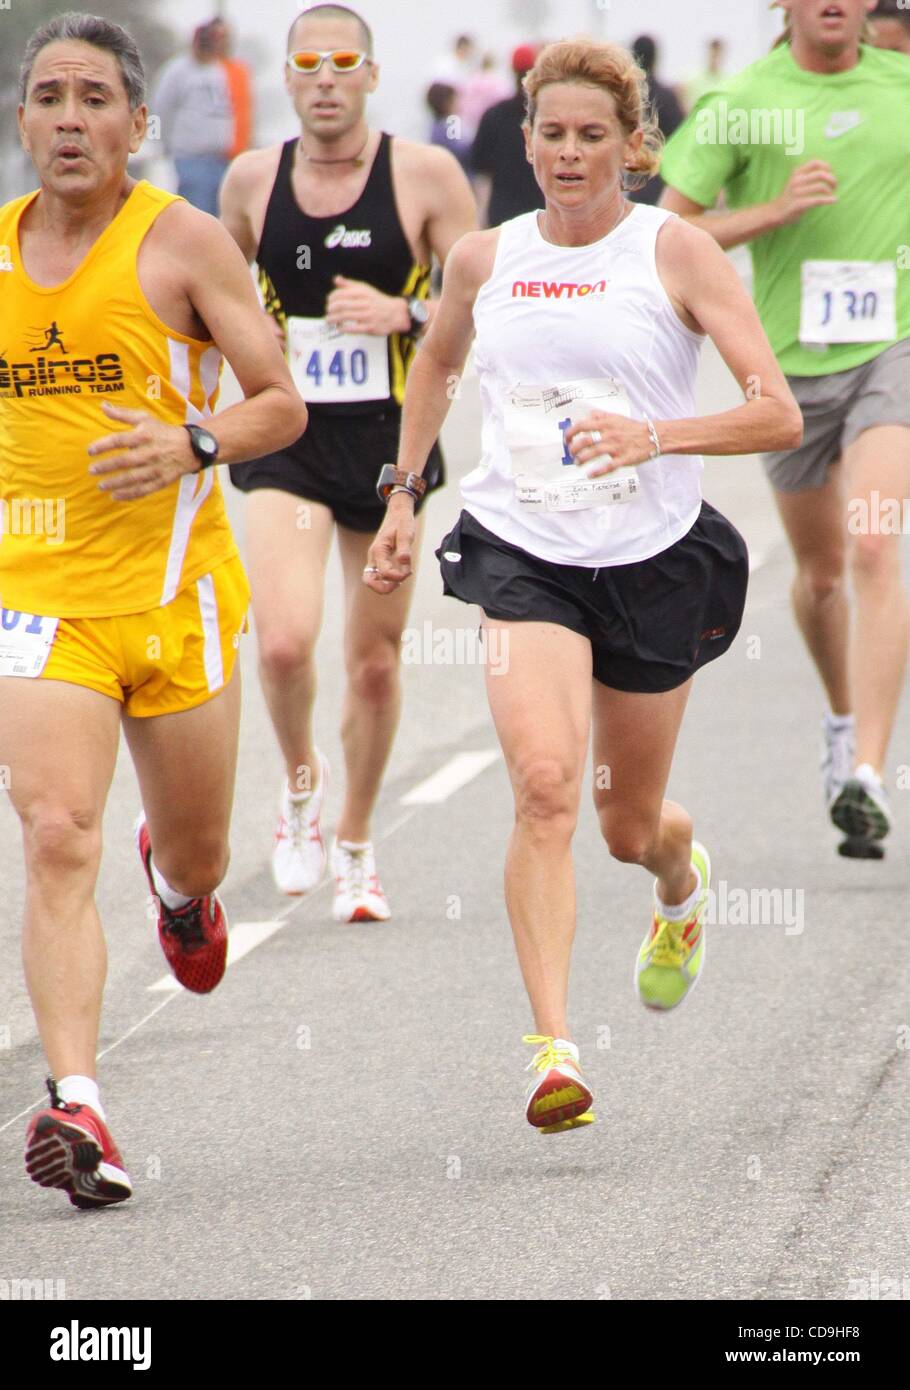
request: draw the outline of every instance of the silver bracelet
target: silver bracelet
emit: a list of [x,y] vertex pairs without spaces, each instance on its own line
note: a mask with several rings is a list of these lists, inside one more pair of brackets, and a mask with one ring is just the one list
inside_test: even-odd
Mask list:
[[643,417],[645,425],[646,424],[652,449],[649,459],[653,459],[657,457],[661,454],[661,446],[659,437],[656,429],[651,419],[647,417]]
[[397,493],[403,492],[408,494],[416,504],[419,500],[417,493],[411,488],[403,484],[397,484],[390,489],[389,488],[388,499]]

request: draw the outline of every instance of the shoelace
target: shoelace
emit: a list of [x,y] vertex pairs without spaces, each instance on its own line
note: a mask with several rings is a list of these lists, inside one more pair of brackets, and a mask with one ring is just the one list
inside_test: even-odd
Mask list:
[[655,919],[658,924],[658,930],[649,944],[651,955],[651,964],[659,966],[678,967],[684,964],[688,956],[690,947],[683,941],[683,933],[689,924],[685,922],[675,922],[656,916]]
[[554,1037],[547,1035],[525,1035],[522,1040],[525,1044],[538,1045],[538,1050],[525,1070],[535,1069],[542,1072],[567,1061],[571,1062],[573,1066],[577,1065],[574,1056],[568,1049],[556,1047]]
[[[344,879],[346,889],[355,896],[361,896],[366,892],[367,867],[370,850],[366,848],[358,850],[350,850],[337,845],[337,852],[343,856],[340,878]],[[370,878],[374,877],[375,871],[371,869]]]
[[46,1083],[50,1096],[51,1108],[63,1110],[71,1114],[76,1114],[83,1108],[77,1104],[63,1101],[60,1096],[55,1078],[50,1077],[46,1077]]
[[164,910],[164,929],[179,937],[181,943],[185,948],[197,949],[207,944],[203,922],[204,899],[196,899],[177,912],[173,912],[162,903]]

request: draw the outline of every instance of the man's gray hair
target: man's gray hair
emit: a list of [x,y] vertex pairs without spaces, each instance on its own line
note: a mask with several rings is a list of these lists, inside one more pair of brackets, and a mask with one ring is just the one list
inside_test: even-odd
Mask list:
[[34,62],[41,50],[50,43],[63,40],[78,40],[110,52],[117,58],[131,109],[135,110],[145,100],[146,84],[144,69],[137,45],[129,33],[120,26],[96,15],[74,12],[67,12],[54,18],[33,33],[26,46],[19,72],[19,99],[24,104]]

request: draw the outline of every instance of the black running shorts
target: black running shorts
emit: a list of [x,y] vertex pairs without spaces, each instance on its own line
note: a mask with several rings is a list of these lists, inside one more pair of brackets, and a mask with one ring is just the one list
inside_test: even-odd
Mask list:
[[[376,496],[376,483],[382,465],[397,461],[401,415],[400,409],[392,408],[381,413],[357,415],[323,414],[311,409],[307,430],[291,447],[230,468],[233,485],[246,492],[261,488],[274,488],[329,507],[339,525],[363,533],[376,533],[385,515],[385,507]],[[437,442],[430,453],[423,475],[428,483],[426,494],[445,484],[444,458]],[[416,506],[418,513],[427,494]]]
[[684,683],[696,670],[727,651],[739,630],[745,605],[749,568],[746,544],[734,525],[705,501],[690,531],[672,546],[647,560],[597,569],[552,563],[538,558],[494,535],[465,510],[437,550],[446,594],[480,606],[491,619],[557,623],[583,635],[592,643],[594,677],[602,684],[621,691],[651,693],[670,690]]

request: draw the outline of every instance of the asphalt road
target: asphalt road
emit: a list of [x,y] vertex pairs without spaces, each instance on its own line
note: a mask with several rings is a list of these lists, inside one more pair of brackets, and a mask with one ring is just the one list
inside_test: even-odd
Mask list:
[[[596,1126],[545,1138],[523,1121],[528,1012],[502,903],[501,876],[512,803],[476,664],[425,664],[404,668],[409,737],[398,740],[376,822],[379,863],[395,916],[387,926],[335,926],[326,885],[302,902],[283,899],[272,886],[267,864],[282,770],[257,683],[253,639],[243,648],[245,698],[231,869],[223,891],[233,923],[278,923],[207,999],[155,987],[167,971],[144,909],[144,881],[130,834],[139,796],[124,752],[109,801],[99,903],[111,950],[99,1070],[109,1119],[136,1187],[133,1201],[88,1215],[27,1180],[21,1158],[27,1107],[40,1100],[45,1069],[22,980],[18,943],[24,888],[16,820],[4,799],[0,811],[0,1279],[63,1280],[68,1299],[292,1299],[847,1298],[910,1285],[910,1218],[906,1171],[910,1014],[906,919],[906,798],[895,789],[896,826],[883,864],[841,860],[822,810],[817,766],[821,696],[788,610],[790,564],[758,462],[740,458],[709,463],[704,491],[747,535],[755,566],[744,628],[732,651],[697,677],[669,788],[691,811],[714,860],[720,921],[709,927],[705,980],[679,1016],[657,1019],[639,1006],[631,985],[634,956],[648,921],[649,878],[608,858],[586,798],[575,845],[580,909],[570,1016],[597,1099]],[[340,804],[340,572],[333,558],[321,652],[318,737],[335,770],[326,817],[330,830]],[[443,596],[429,543],[416,586],[412,625],[472,629],[475,614]],[[479,433],[476,384],[468,381],[444,436],[453,480],[473,466]],[[402,799],[459,754],[487,752],[487,766],[440,802],[415,804]],[[735,403],[736,387],[709,350],[701,374],[701,409]],[[455,486],[430,503],[428,535],[434,546],[458,512]],[[910,722],[902,707],[888,774],[910,762]]]

